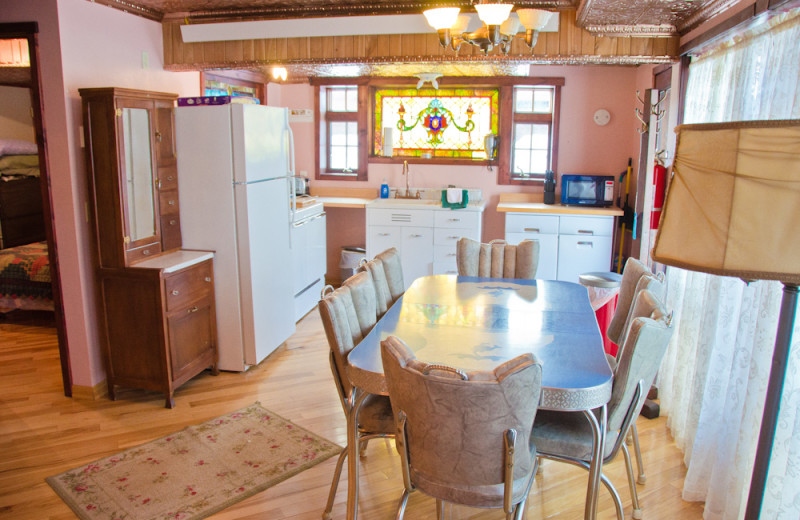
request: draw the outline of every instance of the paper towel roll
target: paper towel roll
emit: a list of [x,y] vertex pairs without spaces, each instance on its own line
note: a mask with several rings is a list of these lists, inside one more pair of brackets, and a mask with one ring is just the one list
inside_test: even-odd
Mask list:
[[393,146],[392,127],[383,127],[383,144],[382,155],[388,157],[393,156]]

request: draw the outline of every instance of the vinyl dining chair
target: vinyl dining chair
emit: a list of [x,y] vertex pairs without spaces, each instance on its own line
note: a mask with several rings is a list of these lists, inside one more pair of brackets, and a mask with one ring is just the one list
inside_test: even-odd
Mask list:
[[402,267],[399,253],[395,248],[391,248],[375,256],[377,257],[360,265],[359,270],[368,272],[372,278],[375,287],[378,316],[379,319],[404,292],[405,288],[403,278]]
[[[346,371],[348,354],[363,338],[377,322],[377,314],[374,285],[370,273],[360,272],[348,279],[343,286],[323,296],[318,305],[330,350],[330,365],[345,417],[349,417],[353,401],[351,397],[354,390],[348,379]],[[369,394],[360,408],[356,450],[360,453],[368,440],[378,437],[394,437],[395,429],[390,402],[387,396]],[[326,507],[322,515],[323,519],[329,520],[342,470],[348,451],[346,446],[338,458]],[[355,495],[357,501],[357,489]]]
[[[606,333],[607,338],[619,346],[615,357],[607,353],[607,360],[614,371],[623,349],[625,336],[633,319],[632,304],[635,297],[640,291],[647,289],[659,300],[663,303],[666,287],[662,280],[643,263],[636,258],[629,258],[626,262],[623,272],[617,306]],[[642,484],[646,483],[646,478],[640,446],[636,421],[634,420],[630,429],[629,442],[633,445],[637,468],[637,483]]]
[[497,240],[487,244],[476,241],[466,237],[461,237],[457,243],[456,255],[458,274],[462,276],[470,276],[496,278],[534,279],[537,270],[539,254],[539,241],[525,239],[516,245],[510,245],[502,240]]
[[492,372],[465,372],[449,366],[430,364],[418,360],[401,339],[391,336],[381,343],[383,367],[397,426],[396,445],[400,454],[404,488],[398,508],[397,519],[402,520],[410,492],[418,490],[436,499],[437,519],[443,518],[445,502],[483,508],[503,508],[507,519],[521,519],[537,467],[536,448],[530,441],[530,433],[537,411],[541,388],[541,366],[529,353],[517,357],[499,366]]
[[[632,471],[630,456],[625,443],[625,437],[631,425],[639,414],[663,358],[672,333],[671,320],[658,300],[651,292],[645,290],[636,295],[633,307],[633,317],[614,376],[611,399],[608,404],[608,417],[605,434],[606,440],[602,464],[609,463],[621,449],[625,459],[628,481],[633,507],[633,519],[640,519],[642,515]],[[583,413],[547,411],[541,410],[537,416],[531,436],[540,457],[572,464],[588,469],[590,468],[593,439],[591,427]],[[622,502],[614,486],[601,471],[601,480],[613,497],[618,519],[624,518]]]

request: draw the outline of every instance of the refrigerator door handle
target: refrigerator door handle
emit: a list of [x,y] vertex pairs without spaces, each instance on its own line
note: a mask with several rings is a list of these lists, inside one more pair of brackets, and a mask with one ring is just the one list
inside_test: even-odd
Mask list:
[[289,176],[294,178],[295,174],[295,154],[293,133],[290,126],[287,123],[286,131],[288,135],[289,153]]
[[291,195],[291,201],[289,211],[289,247],[292,248],[292,223],[294,219],[296,208],[296,195],[294,187],[295,167],[295,157],[293,133],[288,122],[288,115],[285,130],[288,137],[288,143],[289,151],[288,164],[289,168],[287,181],[289,184],[289,192]]

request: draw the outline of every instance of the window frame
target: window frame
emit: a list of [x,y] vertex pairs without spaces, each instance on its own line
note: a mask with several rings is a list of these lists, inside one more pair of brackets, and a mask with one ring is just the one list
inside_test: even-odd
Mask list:
[[[565,85],[564,78],[538,78],[545,81],[523,81],[507,87],[506,97],[506,103],[501,105],[501,135],[511,136],[510,140],[501,138],[499,153],[503,154],[500,158],[500,163],[498,175],[498,185],[527,185],[543,183],[545,177],[543,173],[524,178],[515,177],[512,173],[514,128],[515,123],[545,123],[550,125],[549,169],[558,175],[558,158],[561,94],[561,87]],[[514,112],[514,94],[513,90],[515,86],[534,87],[541,87],[545,86],[553,88],[553,105],[552,112],[548,114],[529,112]]]
[[[367,181],[369,164],[400,164],[405,161],[411,164],[462,165],[497,167],[497,184],[529,186],[543,183],[544,175],[521,179],[512,177],[511,170],[513,146],[513,125],[515,121],[522,122],[531,117],[538,118],[544,115],[551,125],[550,168],[558,175],[558,150],[561,97],[561,89],[565,84],[565,77],[464,77],[441,77],[438,84],[443,88],[465,87],[470,88],[499,88],[499,129],[500,140],[495,160],[481,160],[456,158],[386,157],[373,154],[371,137],[375,107],[375,90],[379,88],[416,86],[418,78],[403,77],[391,78],[311,78],[310,82],[314,89],[315,117],[315,180]],[[353,175],[343,175],[340,171],[330,170],[325,166],[328,158],[326,101],[325,88],[329,86],[346,86],[358,86],[358,105],[357,120],[358,124],[359,168]],[[544,114],[514,113],[513,90],[515,86],[539,87],[544,86],[553,87],[553,110],[551,115]]]
[[[321,78],[311,82],[314,87],[315,107],[315,179],[322,180],[355,181],[367,181],[368,165],[368,151],[369,111],[365,109],[370,106],[368,102],[368,91],[365,80],[361,78]],[[329,128],[330,122],[342,122],[357,122],[358,148],[358,168],[351,172],[329,168],[327,164],[330,156],[330,149]],[[327,87],[354,86],[358,89],[357,112],[351,112],[327,111]]]

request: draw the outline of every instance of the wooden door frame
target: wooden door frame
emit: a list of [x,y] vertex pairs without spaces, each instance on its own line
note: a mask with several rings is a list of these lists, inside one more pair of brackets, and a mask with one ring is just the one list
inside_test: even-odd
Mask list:
[[11,86],[23,87],[27,86],[30,90],[34,129],[38,146],[42,204],[50,268],[53,300],[64,394],[68,397],[72,397],[72,380],[65,320],[63,313],[61,284],[56,241],[54,233],[51,186],[48,163],[47,144],[43,121],[43,108],[41,79],[39,67],[38,24],[34,22],[22,22],[18,23],[0,23],[0,39],[20,38],[28,41],[30,64],[30,72],[26,82],[16,83]]

